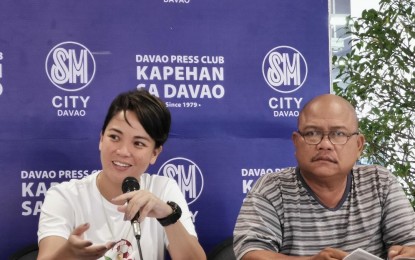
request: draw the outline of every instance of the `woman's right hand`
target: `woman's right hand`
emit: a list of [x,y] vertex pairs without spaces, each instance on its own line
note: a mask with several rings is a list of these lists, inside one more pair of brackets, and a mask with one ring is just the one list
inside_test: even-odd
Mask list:
[[76,259],[95,260],[103,256],[110,249],[115,245],[115,242],[109,242],[104,245],[94,245],[91,241],[85,240],[83,235],[85,231],[89,229],[90,226],[88,222],[75,228],[67,240],[61,237],[57,236],[53,236],[47,237],[41,240],[39,244],[39,251],[38,260],[47,259]]

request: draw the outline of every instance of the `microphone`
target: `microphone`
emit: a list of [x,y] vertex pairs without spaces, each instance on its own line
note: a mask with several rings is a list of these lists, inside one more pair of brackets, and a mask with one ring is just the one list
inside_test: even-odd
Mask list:
[[[138,190],[140,189],[140,187],[139,183],[136,178],[132,177],[126,177],[123,181],[122,185],[122,189],[123,193],[125,193]],[[138,211],[136,215],[131,221],[131,222],[134,234],[134,235],[138,241],[139,240],[141,236],[141,233],[140,224],[137,219],[139,218],[139,213]]]

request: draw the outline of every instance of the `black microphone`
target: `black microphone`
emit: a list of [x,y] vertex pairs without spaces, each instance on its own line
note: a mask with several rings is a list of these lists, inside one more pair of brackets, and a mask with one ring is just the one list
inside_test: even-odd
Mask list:
[[[138,190],[140,189],[140,187],[139,183],[136,178],[132,177],[126,177],[123,181],[122,185],[122,189],[123,193],[125,193]],[[139,218],[139,212],[137,212],[137,213],[133,219],[131,221],[132,226],[134,234],[134,235],[138,241],[139,240],[141,236],[141,233],[140,224],[137,219]]]

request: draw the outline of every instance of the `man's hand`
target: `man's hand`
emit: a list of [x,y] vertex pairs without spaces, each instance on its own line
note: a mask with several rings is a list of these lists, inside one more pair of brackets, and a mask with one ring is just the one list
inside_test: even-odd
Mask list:
[[348,255],[348,253],[338,249],[330,248],[326,248],[320,252],[316,255],[312,256],[291,256],[265,250],[258,250],[250,251],[241,258],[244,260],[268,260],[272,259],[279,260],[341,260]]
[[392,260],[396,260],[403,259],[406,257],[411,257],[415,259],[415,246],[401,246],[395,245],[390,248],[388,254],[388,258]]
[[338,249],[332,248],[325,248],[316,255],[310,258],[312,259],[309,260],[340,260],[347,256],[349,254],[346,252]]

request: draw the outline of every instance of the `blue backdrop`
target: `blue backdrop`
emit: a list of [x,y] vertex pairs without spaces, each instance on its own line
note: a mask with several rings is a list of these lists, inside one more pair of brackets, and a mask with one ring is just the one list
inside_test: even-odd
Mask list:
[[220,241],[231,235],[242,200],[259,176],[295,164],[291,133],[295,130],[298,111],[312,96],[330,92],[330,67],[328,13],[328,1],[280,0],[246,1],[145,0],[123,1],[93,0],[89,1],[3,0],[0,4],[0,131],[1,215],[0,252],[6,257],[19,248],[37,241],[37,222],[45,192],[51,185],[73,178],[80,178],[100,169],[98,145],[100,129],[109,103],[120,91],[144,87],[167,102],[173,117],[172,132],[157,163],[149,169],[150,173],[168,176],[177,180],[188,201],[202,246],[208,252]]

